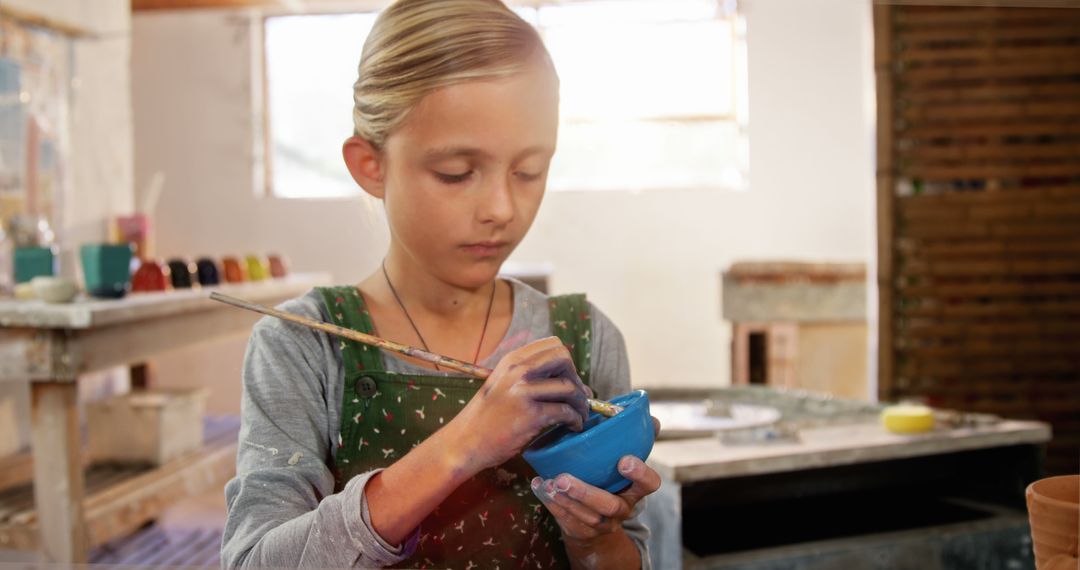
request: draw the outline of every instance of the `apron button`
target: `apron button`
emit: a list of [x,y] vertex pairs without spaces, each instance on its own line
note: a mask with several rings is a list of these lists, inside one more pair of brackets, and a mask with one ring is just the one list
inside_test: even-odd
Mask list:
[[377,389],[377,385],[374,379],[370,376],[361,376],[356,383],[355,388],[357,395],[364,398],[370,398],[374,396]]

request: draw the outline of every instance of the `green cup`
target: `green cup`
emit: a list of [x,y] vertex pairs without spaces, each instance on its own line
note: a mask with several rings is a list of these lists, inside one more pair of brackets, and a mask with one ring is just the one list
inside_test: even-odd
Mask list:
[[28,282],[38,276],[55,276],[55,255],[52,247],[20,247],[14,249],[14,277],[16,283]]
[[131,281],[130,268],[132,257],[132,244],[88,244],[81,247],[80,252],[86,289],[89,294],[95,297],[113,299],[121,298],[129,291]]

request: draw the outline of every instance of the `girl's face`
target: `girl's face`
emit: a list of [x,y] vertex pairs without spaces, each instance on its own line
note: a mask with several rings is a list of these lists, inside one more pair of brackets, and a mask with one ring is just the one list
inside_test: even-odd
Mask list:
[[395,249],[437,278],[460,287],[475,288],[489,282],[526,233],[534,219],[544,194],[549,164],[556,145],[558,117],[558,87],[553,72],[545,65],[533,64],[526,71],[504,79],[468,82],[440,89],[423,98],[398,129],[388,137],[379,160],[382,177],[382,193]]

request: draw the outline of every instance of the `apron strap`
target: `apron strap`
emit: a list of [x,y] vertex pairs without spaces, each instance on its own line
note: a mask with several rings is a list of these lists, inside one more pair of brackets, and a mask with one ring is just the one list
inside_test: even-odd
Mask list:
[[553,334],[558,337],[569,350],[580,378],[585,385],[591,387],[590,381],[591,365],[591,336],[592,324],[589,304],[584,294],[568,294],[557,296],[549,297],[550,318]]
[[[584,294],[567,294],[549,298],[550,317],[553,334],[560,339],[569,351],[579,375],[585,385],[591,386],[591,336],[592,324],[589,304]],[[362,297],[355,287],[349,286],[317,287],[334,324],[368,334],[374,334],[374,327]],[[376,348],[351,340],[339,338],[346,375],[360,371],[384,371],[381,352]]]
[[[322,297],[333,324],[367,334],[374,334],[374,327],[369,313],[365,306],[363,299],[355,287],[351,286],[317,287]],[[381,371],[384,367],[380,350],[356,341],[339,338],[344,368],[346,376],[359,371]]]

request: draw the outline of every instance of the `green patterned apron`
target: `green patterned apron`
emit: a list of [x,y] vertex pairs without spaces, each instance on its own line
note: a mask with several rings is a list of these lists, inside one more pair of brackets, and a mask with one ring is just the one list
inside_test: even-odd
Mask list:
[[[395,568],[569,568],[558,524],[531,491],[530,482],[536,472],[519,456],[498,467],[483,471],[458,488],[421,523],[418,546],[414,555]],[[339,340],[345,372],[339,443],[334,467],[335,491],[340,491],[353,476],[390,465],[455,417],[483,384],[479,379],[386,372],[380,350],[353,341]],[[591,322],[584,294],[550,298],[552,330],[570,350],[584,384],[589,385],[591,341]],[[362,297],[354,286],[319,288],[334,324],[370,334],[375,331]]]

